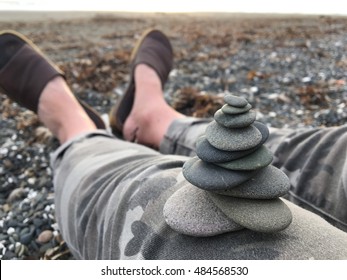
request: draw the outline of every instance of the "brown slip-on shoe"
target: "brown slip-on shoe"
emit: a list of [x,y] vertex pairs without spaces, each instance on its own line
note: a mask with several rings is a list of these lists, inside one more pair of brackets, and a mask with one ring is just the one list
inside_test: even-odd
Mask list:
[[131,63],[131,73],[130,82],[125,92],[116,104],[111,110],[109,115],[110,119],[110,126],[114,135],[122,138],[122,133],[124,124],[131,111],[133,105],[135,94],[135,84],[134,73],[136,65],[145,64],[149,66],[156,71],[161,81],[162,87],[163,89],[173,65],[173,52],[171,44],[168,39],[160,30],[151,29],[144,32],[134,48],[130,59]]
[[[0,91],[7,95],[11,99],[24,107],[37,113],[39,100],[42,91],[49,81],[58,76],[65,78],[63,72],[55,65],[39,50],[37,46],[24,36],[14,31],[2,31],[0,34]],[[99,129],[105,129],[105,124],[97,112],[82,101],[78,100],[88,115]]]

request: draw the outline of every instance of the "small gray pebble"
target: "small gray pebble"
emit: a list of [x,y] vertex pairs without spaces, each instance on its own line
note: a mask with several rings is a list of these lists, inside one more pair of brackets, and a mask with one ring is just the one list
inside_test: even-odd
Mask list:
[[227,94],[224,97],[224,101],[228,104],[234,107],[238,107],[241,108],[245,107],[248,103],[248,102],[245,98],[236,96],[235,95]]
[[271,151],[264,146],[261,146],[261,147],[252,153],[244,157],[231,161],[223,163],[214,163],[217,164],[217,165],[227,169],[234,170],[255,170],[263,168],[267,166],[272,162],[273,158]]
[[262,139],[262,135],[258,129],[255,126],[251,125],[245,128],[226,128],[220,125],[215,121],[213,121],[207,126],[205,134],[207,139],[211,145],[218,149],[228,151],[236,151],[247,150],[253,148],[259,144]]
[[256,114],[254,110],[251,110],[246,113],[242,114],[238,114],[232,115],[226,114],[220,109],[221,110],[217,110],[214,116],[215,121],[221,125],[228,128],[243,128],[248,126],[252,124],[256,119]]
[[247,104],[245,107],[241,108],[231,106],[227,104],[226,104],[222,106],[221,110],[226,114],[232,114],[230,115],[236,114],[240,114],[248,112],[252,107],[250,104]]
[[7,203],[11,204],[16,201],[24,197],[26,194],[25,190],[22,188],[17,188],[13,190],[10,194],[7,200]]
[[237,171],[229,170],[220,167],[213,164],[204,162],[197,157],[193,157],[186,162],[185,163],[182,168],[183,174],[187,181],[201,189],[208,190],[223,190],[232,188],[244,182],[252,177],[256,174],[256,171]]
[[254,148],[242,151],[230,151],[232,152],[220,150],[212,146],[207,140],[205,135],[199,137],[196,143],[196,152],[198,157],[204,161],[214,163],[231,161],[236,159],[241,158],[253,152],[266,142],[268,138],[269,134],[269,129],[263,124],[259,122],[255,121],[253,125],[259,130],[262,135],[262,139],[260,143],[256,146]]
[[290,183],[288,178],[286,174],[274,166],[271,165],[261,170],[253,177],[247,181],[229,190],[221,191],[215,191],[218,193],[224,195],[242,198],[259,199],[271,199],[279,197],[284,195],[288,192],[290,187]]
[[210,144],[206,138],[207,137],[203,135],[197,139],[196,146],[196,151],[197,155],[201,160],[212,163],[225,162],[231,161],[245,156],[251,153],[257,149],[258,147],[243,151],[239,151],[231,152],[220,150],[214,147]]
[[21,243],[26,245],[30,244],[30,243],[32,240],[33,236],[33,232],[29,232],[29,233],[24,234],[20,236],[20,241]]

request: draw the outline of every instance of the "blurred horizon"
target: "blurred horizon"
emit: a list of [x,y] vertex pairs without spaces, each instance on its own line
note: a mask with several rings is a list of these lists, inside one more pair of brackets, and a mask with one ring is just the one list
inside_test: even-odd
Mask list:
[[347,15],[347,3],[340,0],[318,1],[307,1],[297,0],[285,1],[264,0],[260,1],[254,0],[245,0],[241,1],[227,0],[189,0],[175,0],[173,5],[161,0],[135,0],[121,1],[115,0],[111,1],[107,0],[62,0],[55,2],[48,0],[0,0],[0,11],[84,11],[107,12],[143,12],[186,13],[192,13],[196,12],[211,13],[221,12],[228,13],[267,13],[282,14],[335,15]]

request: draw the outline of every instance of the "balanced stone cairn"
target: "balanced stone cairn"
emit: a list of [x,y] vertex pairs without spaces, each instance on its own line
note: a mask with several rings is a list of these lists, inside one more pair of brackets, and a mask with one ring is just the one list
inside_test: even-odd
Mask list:
[[187,161],[183,167],[183,180],[178,183],[181,187],[167,200],[163,211],[166,222],[172,229],[183,234],[194,236],[212,236],[245,228],[260,232],[275,232],[280,231],[288,227],[292,220],[292,215],[290,209],[279,197],[284,195],[288,192],[290,185],[288,177],[280,170],[271,165],[273,157],[271,152],[263,145],[269,135],[269,129],[263,124],[256,121],[256,114],[246,99],[231,95],[225,95],[224,100],[227,104],[215,113],[214,120],[208,126],[204,135],[197,140],[196,149],[197,156]]

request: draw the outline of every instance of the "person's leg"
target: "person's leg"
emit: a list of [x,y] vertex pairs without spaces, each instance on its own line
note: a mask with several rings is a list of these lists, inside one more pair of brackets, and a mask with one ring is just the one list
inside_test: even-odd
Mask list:
[[51,132],[57,137],[61,144],[66,142],[80,134],[91,132],[96,130],[96,126],[88,116],[76,99],[62,77],[56,77],[45,86],[39,100],[38,111],[38,115],[40,119]]
[[191,156],[195,154],[195,142],[198,137],[203,134],[207,125],[212,120],[188,117],[176,111],[165,102],[163,92],[160,80],[156,72],[150,67],[144,64],[140,64],[135,69],[135,79],[136,87],[134,103],[130,114],[125,122],[123,133],[125,140],[142,144],[157,149],[164,154],[171,154]]
[[[23,35],[14,31],[0,31],[0,90],[11,99],[20,105],[38,114],[41,119],[52,129],[53,134],[57,136],[61,142],[64,142],[75,134],[80,132],[84,132],[90,129],[90,118],[94,124],[93,128],[97,127],[101,129],[105,128],[104,122],[96,111],[83,102],[76,99],[73,95],[63,79],[64,73],[40,51],[36,45]],[[77,114],[77,116],[71,114],[74,110]],[[81,125],[73,127],[81,121]],[[89,118],[85,117],[88,113]],[[82,107],[84,112],[80,111]]]
[[270,130],[271,134],[267,144],[274,154],[274,159],[273,164],[286,173],[290,180],[291,184],[290,190],[286,198],[298,205],[315,213],[321,216],[332,224],[347,232],[347,140],[347,125],[338,127],[290,130],[292,129],[276,129]]
[[156,72],[150,67],[144,64],[138,64],[135,69],[135,82],[136,86],[134,103],[130,114],[125,123],[123,133],[125,140],[141,144],[158,149],[164,135],[173,121],[178,119],[186,117],[176,111],[166,103],[163,97],[163,94],[161,82]]

